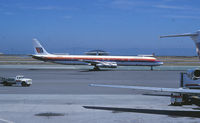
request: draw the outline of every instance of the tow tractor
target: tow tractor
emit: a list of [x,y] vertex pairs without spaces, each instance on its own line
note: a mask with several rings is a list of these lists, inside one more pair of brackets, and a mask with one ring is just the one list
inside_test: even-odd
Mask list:
[[12,86],[14,84],[18,85],[19,87],[19,85],[23,87],[26,87],[32,85],[32,79],[27,78],[23,78],[25,77],[21,75],[17,75],[16,77],[10,77],[8,78],[4,77],[0,77],[0,83],[4,85],[5,86]]
[[[171,105],[178,106],[184,105],[188,105],[195,104],[200,106],[200,96],[196,94],[179,93],[171,93]],[[195,73],[181,72],[180,75],[180,88],[187,89],[199,89],[200,91],[200,79],[196,78],[194,78],[191,76],[189,76]]]

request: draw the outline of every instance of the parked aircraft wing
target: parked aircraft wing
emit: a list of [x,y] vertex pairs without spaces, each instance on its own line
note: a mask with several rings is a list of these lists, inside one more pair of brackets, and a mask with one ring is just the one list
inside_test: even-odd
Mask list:
[[90,86],[100,87],[104,87],[119,88],[130,89],[143,90],[154,91],[165,92],[180,93],[195,94],[200,94],[200,90],[196,89],[192,89],[176,88],[167,88],[151,87],[136,86],[132,86],[118,85],[112,85],[96,84],[90,84]]

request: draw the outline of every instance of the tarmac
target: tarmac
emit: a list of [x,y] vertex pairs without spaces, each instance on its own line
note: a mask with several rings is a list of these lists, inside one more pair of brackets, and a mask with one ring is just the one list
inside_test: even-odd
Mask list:
[[0,68],[0,76],[6,76],[8,77],[18,75],[24,75],[25,77],[33,79],[33,84],[29,87],[8,86],[8,87],[0,85],[0,123],[56,123],[54,122],[63,123],[83,123],[87,122],[96,123],[147,123],[151,122],[156,123],[175,123],[179,122],[184,123],[198,123],[200,120],[200,111],[198,107],[193,105],[183,106],[170,106],[170,100],[169,93],[160,93],[127,89],[93,87],[87,86],[90,84],[101,84],[134,85],[139,86],[162,87],[166,87],[175,88],[179,87],[179,82],[180,72],[184,72],[183,69],[178,70],[158,70],[154,71],[146,70],[134,70],[126,69],[95,71],[91,71],[83,67],[78,68],[73,66],[69,66],[66,68],[59,66],[60,67],[48,66],[29,66],[25,65],[17,66],[6,66],[2,65]]

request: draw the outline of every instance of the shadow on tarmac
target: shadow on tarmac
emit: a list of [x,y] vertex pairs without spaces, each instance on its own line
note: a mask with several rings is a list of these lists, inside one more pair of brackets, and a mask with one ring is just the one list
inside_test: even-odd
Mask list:
[[183,111],[169,110],[165,110],[149,109],[142,109],[126,108],[110,107],[106,107],[90,106],[83,106],[84,108],[89,109],[104,110],[106,110],[116,112],[129,112],[142,113],[151,114],[166,115],[173,117],[187,117],[200,118],[200,111]]
[[150,96],[159,96],[172,97],[168,94],[153,94],[147,93],[149,94],[145,93],[141,95]]

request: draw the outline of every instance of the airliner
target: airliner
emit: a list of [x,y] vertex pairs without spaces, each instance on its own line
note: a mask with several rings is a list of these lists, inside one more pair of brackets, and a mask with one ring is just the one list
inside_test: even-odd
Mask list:
[[47,62],[51,62],[60,64],[73,65],[89,65],[94,66],[94,70],[100,70],[100,68],[117,68],[117,66],[150,66],[152,71],[153,67],[154,66],[158,66],[163,65],[163,62],[159,61],[155,58],[154,57],[138,56],[106,56],[82,55],[65,55],[51,54],[47,52],[37,39],[33,39],[34,43],[34,48],[35,54],[32,55],[32,58],[43,61]]

